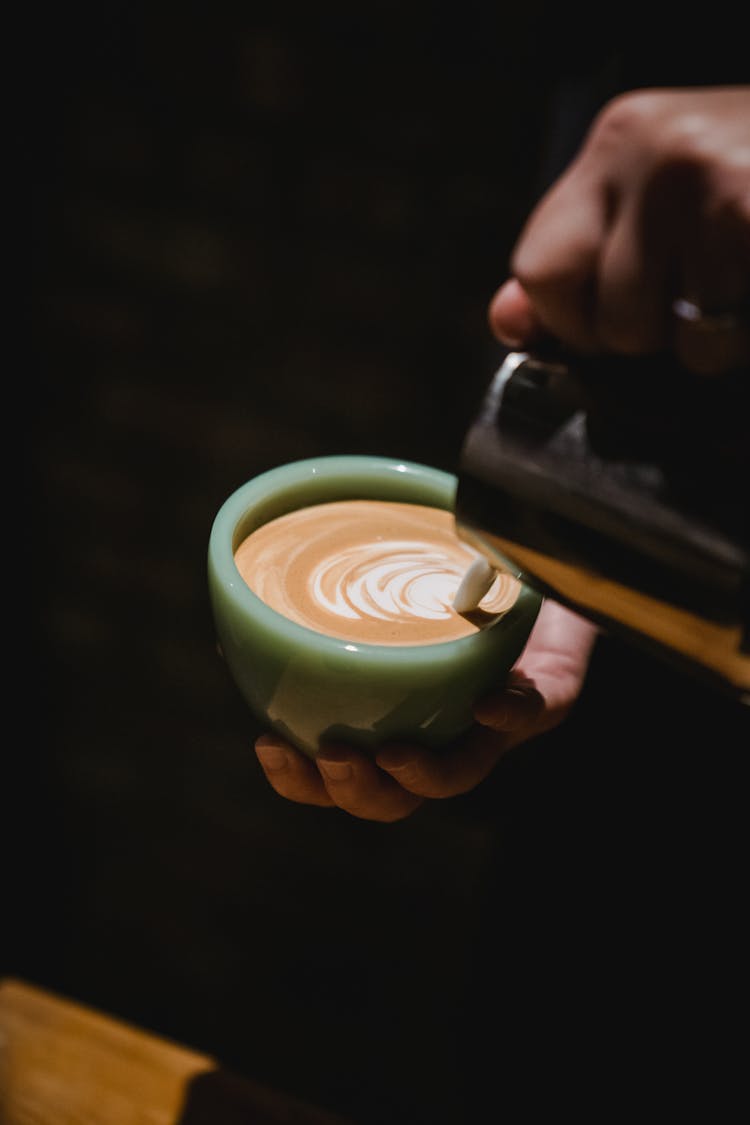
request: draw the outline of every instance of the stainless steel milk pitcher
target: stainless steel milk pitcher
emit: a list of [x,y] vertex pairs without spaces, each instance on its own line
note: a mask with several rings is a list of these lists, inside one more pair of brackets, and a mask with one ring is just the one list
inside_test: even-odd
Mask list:
[[455,511],[457,531],[496,567],[511,567],[525,582],[603,626],[672,660],[750,703],[750,561],[748,489],[750,478],[750,372],[741,371],[718,377],[691,375],[669,359],[577,358],[509,351],[491,382],[477,416],[466,436],[460,457]]

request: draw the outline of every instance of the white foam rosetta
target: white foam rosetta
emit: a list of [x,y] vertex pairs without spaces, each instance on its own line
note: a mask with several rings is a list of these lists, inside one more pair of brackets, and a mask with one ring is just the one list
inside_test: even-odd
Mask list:
[[331,559],[321,559],[310,575],[312,598],[332,614],[354,619],[368,618],[397,621],[409,616],[424,620],[449,619],[452,596],[461,577],[461,571],[457,564],[433,546],[419,541],[393,539],[355,546]]
[[518,597],[518,581],[510,575],[499,574],[481,603],[479,615],[461,616],[452,605],[467,569],[476,559],[478,554],[456,536],[451,513],[430,507],[389,502],[356,500],[327,503],[295,511],[258,528],[238,547],[235,557],[241,575],[257,595],[287,617],[316,630],[347,639],[372,643],[405,644],[445,640],[469,634],[509,609]]

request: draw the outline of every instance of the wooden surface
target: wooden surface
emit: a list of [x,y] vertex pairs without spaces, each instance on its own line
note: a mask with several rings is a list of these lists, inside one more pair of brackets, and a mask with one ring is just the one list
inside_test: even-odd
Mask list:
[[19,980],[9,979],[0,982],[0,1122],[4,1125],[233,1125],[241,1122],[250,1125],[346,1125],[341,1118],[307,1106],[259,1084],[225,1072],[214,1059]]

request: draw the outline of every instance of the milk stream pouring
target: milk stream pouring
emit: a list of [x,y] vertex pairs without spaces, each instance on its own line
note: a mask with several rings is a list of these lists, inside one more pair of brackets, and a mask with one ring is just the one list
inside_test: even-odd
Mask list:
[[524,582],[635,644],[642,645],[750,705],[750,542],[748,534],[750,467],[750,371],[740,371],[717,377],[691,375],[668,358],[579,358],[508,351],[489,386],[477,416],[466,435],[459,461],[455,512],[457,532],[495,567],[512,569]]

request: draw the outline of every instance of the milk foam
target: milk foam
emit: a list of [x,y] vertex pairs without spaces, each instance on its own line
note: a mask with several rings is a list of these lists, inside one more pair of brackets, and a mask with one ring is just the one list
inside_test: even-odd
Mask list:
[[260,598],[286,616],[314,630],[348,640],[386,644],[419,644],[452,639],[470,634],[508,610],[515,603],[520,587],[515,577],[500,573],[475,614],[460,615],[453,608],[453,600],[466,571],[478,554],[456,536],[451,513],[427,506],[358,499],[328,503],[294,511],[262,526],[245,539],[234,556],[243,579]]

